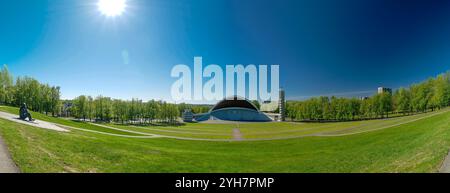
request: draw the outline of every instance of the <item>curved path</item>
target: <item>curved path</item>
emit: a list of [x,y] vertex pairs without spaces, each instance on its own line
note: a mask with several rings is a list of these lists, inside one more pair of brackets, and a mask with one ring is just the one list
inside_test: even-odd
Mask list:
[[[138,126],[129,126],[131,127],[145,130],[152,131],[158,131],[171,133],[186,134],[202,135],[206,135],[223,136],[229,136],[229,134],[220,133],[206,132],[201,132],[203,131],[198,132],[183,130],[185,131],[181,130],[177,131],[173,130],[169,130],[159,129],[149,128]],[[96,125],[102,127],[105,125]],[[109,126],[108,128],[110,128]],[[126,131],[128,131],[127,129]]]
[[52,130],[62,132],[68,132],[69,130],[63,128],[53,123],[39,120],[31,121],[33,122],[21,120],[18,117],[18,115],[16,115],[9,113],[4,112],[0,112],[0,118],[1,118],[18,123],[27,125],[44,129]]
[[[58,123],[58,126],[70,129],[77,130],[81,131],[94,133],[106,135],[119,137],[132,138],[139,138],[143,139],[154,138],[158,138],[161,136],[149,134],[148,133],[142,136],[138,136],[126,135],[110,133],[98,131],[93,130],[85,129],[74,127],[63,125],[59,125]],[[130,132],[128,133],[132,133],[134,132]],[[122,131],[124,130],[119,129]],[[108,128],[107,126],[106,128]],[[111,129],[110,127],[109,129]]]
[[20,171],[11,158],[8,149],[1,136],[0,137],[0,173],[19,173]]
[[[22,124],[40,128],[45,129],[52,130],[60,132],[68,132],[69,130],[63,128],[53,123],[37,120],[31,122],[18,119],[18,116],[13,114],[4,112],[0,112],[0,118]],[[1,136],[0,137],[0,173],[19,173],[20,171],[15,164],[12,159],[9,153],[8,149]]]
[[445,158],[438,172],[441,173],[450,173],[450,151],[447,156]]

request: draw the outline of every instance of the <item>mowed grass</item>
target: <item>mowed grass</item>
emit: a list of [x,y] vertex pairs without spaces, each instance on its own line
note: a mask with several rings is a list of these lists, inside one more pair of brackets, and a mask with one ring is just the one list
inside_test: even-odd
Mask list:
[[[223,142],[203,141],[193,141],[162,138],[148,139],[134,139],[73,130],[68,133],[54,132],[0,119],[0,133],[5,140],[12,154],[14,160],[23,172],[434,172],[438,170],[450,146],[450,111],[434,116],[385,129],[358,134],[334,137],[306,137],[294,139],[263,141]],[[40,117],[36,118],[64,124],[73,124],[67,120],[45,117]],[[250,128],[251,124],[246,125]]]
[[[70,120],[53,117],[42,114],[41,113],[31,112],[33,119],[37,119],[39,120],[46,121],[58,124],[59,125],[73,127],[90,130],[102,132],[122,135],[129,136],[144,136],[142,135],[128,132],[124,131],[114,130],[103,127],[96,126],[88,123]],[[18,115],[19,113],[19,109],[14,107],[4,106],[0,106],[0,111],[8,112],[9,113]]]
[[259,123],[219,124],[197,123],[189,123],[183,126],[139,126],[115,124],[105,124],[105,126],[126,130],[151,134],[175,137],[202,139],[223,139],[225,140],[234,138],[234,130],[238,129],[243,139],[258,140],[277,139],[301,137],[319,135],[324,135],[329,136],[351,134],[364,132],[382,129],[386,129],[392,126],[406,123],[436,115],[450,110],[445,108],[444,110],[407,116],[383,119],[360,121],[329,123],[307,123],[285,122]]

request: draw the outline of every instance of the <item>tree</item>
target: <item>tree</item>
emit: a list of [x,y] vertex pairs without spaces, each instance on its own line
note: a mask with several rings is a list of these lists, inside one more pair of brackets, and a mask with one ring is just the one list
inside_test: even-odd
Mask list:
[[423,82],[425,83],[416,84],[411,86],[410,91],[411,89],[411,101],[413,110],[417,112],[422,112],[426,111],[427,107],[430,107],[429,104],[428,104],[432,95],[431,94],[431,90],[428,82]]
[[374,113],[373,102],[374,101],[373,98],[368,99],[362,100],[360,107],[360,110],[359,110],[361,117],[368,119],[369,118],[373,118]]
[[4,65],[0,71],[0,104],[9,105],[11,105],[13,101],[13,78],[9,71],[7,67],[7,65]]
[[159,106],[157,102],[153,100],[152,100],[148,102],[147,101],[146,108],[146,117],[148,118],[150,123],[152,123],[157,117],[157,115],[159,111]]
[[117,122],[121,122],[123,125],[127,119],[127,115],[128,107],[126,102],[121,100],[116,99],[114,100],[113,101],[112,107],[113,109],[113,119]]
[[411,94],[409,90],[404,88],[400,88],[400,89],[396,91],[393,98],[394,98],[394,103],[397,110],[397,112],[404,114],[409,113],[410,113],[412,109],[411,104]]
[[80,96],[74,99],[73,103],[74,105],[74,114],[76,118],[80,118],[81,119],[86,120],[86,119],[88,115],[88,106],[87,97],[83,95]]
[[332,118],[333,117],[333,113],[330,105],[330,101],[329,97],[323,96],[322,95],[319,99],[321,108],[322,110],[321,109],[322,114],[321,118],[327,120]]
[[94,115],[95,119],[104,122],[108,122],[111,120],[112,116],[112,103],[111,98],[107,97],[104,97],[100,95],[101,96],[96,97],[94,101]]
[[430,100],[430,106],[432,109],[437,108],[441,108],[445,107],[449,105],[450,89],[450,73],[445,73],[447,74],[442,74],[437,77],[432,83],[434,83],[430,86],[432,87],[432,96]]
[[92,121],[94,119],[95,111],[95,105],[93,97],[89,96],[87,98],[87,115],[90,121]]
[[382,116],[383,118],[385,114],[387,118],[388,116],[389,118],[389,112],[393,111],[393,105],[392,94],[389,92],[386,92],[379,94],[380,98],[379,97],[380,102],[377,104],[382,105],[379,108],[379,112],[380,110]]
[[49,112],[50,110],[52,114],[52,116],[55,116],[61,113],[58,111],[61,109],[60,107],[62,103],[61,104],[60,97],[60,87],[56,87],[54,85],[51,89],[50,104]]
[[353,98],[354,99],[350,99],[350,108],[351,120],[355,120],[356,118],[356,117],[360,115],[360,112],[361,100],[360,100]]

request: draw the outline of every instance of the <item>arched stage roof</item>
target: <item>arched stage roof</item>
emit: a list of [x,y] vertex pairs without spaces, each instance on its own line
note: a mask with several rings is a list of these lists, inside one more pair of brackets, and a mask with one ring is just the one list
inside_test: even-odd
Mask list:
[[265,122],[272,121],[272,119],[263,113],[258,110],[258,108],[249,101],[244,98],[236,96],[232,96],[225,99],[219,102],[207,113],[194,115],[194,119],[197,121],[218,120],[223,121],[236,121],[257,122]]
[[227,108],[241,108],[248,109],[252,110],[259,111],[254,104],[244,98],[236,96],[232,96],[234,97],[228,97],[225,99],[217,103],[210,111],[210,112],[219,110]]

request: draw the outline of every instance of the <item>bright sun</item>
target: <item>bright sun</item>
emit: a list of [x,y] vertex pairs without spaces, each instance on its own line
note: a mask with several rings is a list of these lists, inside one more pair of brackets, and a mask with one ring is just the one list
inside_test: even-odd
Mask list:
[[109,17],[113,17],[122,15],[127,7],[126,0],[99,0],[97,6],[98,4],[98,8],[101,13]]

